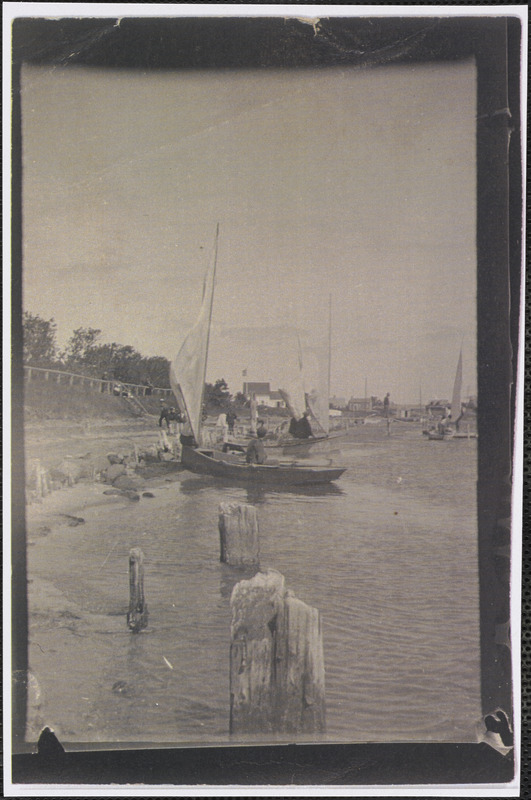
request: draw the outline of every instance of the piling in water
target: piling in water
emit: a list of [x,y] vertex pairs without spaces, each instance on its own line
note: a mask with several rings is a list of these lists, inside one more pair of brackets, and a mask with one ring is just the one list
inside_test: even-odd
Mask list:
[[234,566],[259,566],[259,533],[256,509],[252,505],[232,503],[221,503],[219,509],[220,557],[221,562]]
[[250,580],[241,581],[234,588],[231,599],[232,616],[230,658],[230,730],[231,734],[250,733],[322,733],[325,729],[325,691],[323,646],[319,611],[298,600],[285,586],[284,577],[274,569],[259,573]]
[[130,552],[129,557],[129,576],[130,592],[129,609],[127,615],[127,623],[128,627],[133,633],[137,633],[148,625],[148,610],[144,595],[144,569],[143,565],[144,559],[144,555],[141,549],[137,548],[133,548]]

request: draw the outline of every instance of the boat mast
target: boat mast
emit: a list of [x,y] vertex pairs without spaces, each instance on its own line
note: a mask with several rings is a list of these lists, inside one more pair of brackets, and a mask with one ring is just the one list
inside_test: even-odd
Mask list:
[[329,306],[328,345],[328,374],[327,397],[326,401],[327,405],[327,409],[329,409],[330,398],[331,388],[331,364],[332,342],[332,296],[330,292],[329,299]]
[[[212,289],[210,301],[209,318],[207,330],[206,350],[204,362],[204,368],[201,392],[200,414],[202,415],[206,377],[208,357],[210,332],[213,306],[214,292],[218,249],[219,227],[219,221],[216,228],[214,260],[212,279]],[[201,418],[199,421],[199,426],[201,429]]]

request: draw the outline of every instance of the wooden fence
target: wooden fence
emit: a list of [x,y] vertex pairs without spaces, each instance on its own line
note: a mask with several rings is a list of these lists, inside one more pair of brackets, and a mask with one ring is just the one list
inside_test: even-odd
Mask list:
[[86,386],[102,393],[113,394],[126,390],[130,396],[150,396],[168,397],[173,396],[172,390],[158,387],[151,387],[125,383],[115,380],[104,380],[63,371],[24,365],[24,379],[29,382],[35,378],[71,386],[75,385]]

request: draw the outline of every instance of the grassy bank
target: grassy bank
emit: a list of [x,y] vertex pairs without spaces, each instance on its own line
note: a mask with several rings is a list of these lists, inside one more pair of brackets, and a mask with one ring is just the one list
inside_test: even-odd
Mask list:
[[[138,415],[133,405],[127,399],[100,392],[85,386],[70,386],[42,380],[36,380],[24,384],[24,414],[26,422],[36,422],[48,420],[70,420],[74,421],[97,419],[110,420],[131,419]],[[159,414],[161,402],[159,398],[151,396],[139,399],[144,409],[150,414]]]

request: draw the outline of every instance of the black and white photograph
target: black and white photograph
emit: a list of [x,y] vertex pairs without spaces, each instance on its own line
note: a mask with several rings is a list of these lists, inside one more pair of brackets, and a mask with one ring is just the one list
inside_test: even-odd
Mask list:
[[[518,720],[515,638],[520,621],[511,617],[511,576],[520,539],[513,471],[517,409],[522,207],[519,79],[524,20],[506,6],[484,15],[376,13],[356,14],[353,7],[288,7],[285,15],[245,6],[129,6],[80,7],[9,3],[12,71],[11,400],[11,539],[8,551],[11,648],[12,789],[30,793],[30,784],[121,784],[230,785],[348,786],[386,784],[494,784],[515,797]],[[111,759],[136,751],[166,761],[158,776],[148,768],[111,774]],[[191,765],[202,754],[209,767],[167,772],[169,752]],[[92,773],[68,772],[68,757],[89,756]],[[240,764],[264,758],[261,769]]]

